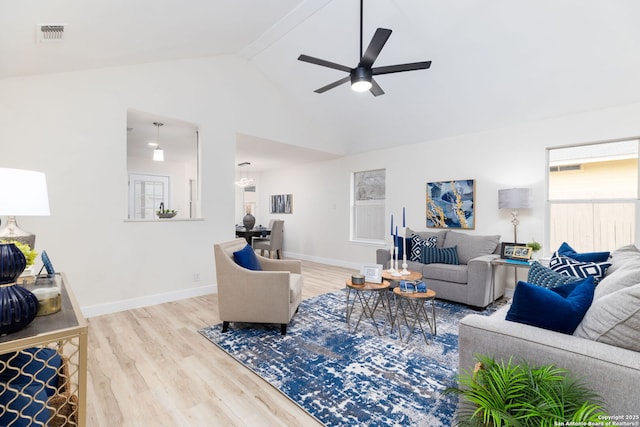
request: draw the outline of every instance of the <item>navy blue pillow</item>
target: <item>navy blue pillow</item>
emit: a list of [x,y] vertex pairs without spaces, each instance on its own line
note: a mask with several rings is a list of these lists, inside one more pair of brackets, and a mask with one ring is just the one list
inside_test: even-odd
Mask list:
[[559,248],[557,252],[559,255],[569,257],[579,261],[586,262],[606,262],[610,256],[610,252],[595,252],[577,253],[567,242],[563,242]]
[[424,246],[422,250],[422,263],[427,264],[435,263],[448,264],[458,265],[459,263],[457,248],[457,246],[444,248],[440,248]]
[[[511,307],[506,316],[506,320],[522,323],[567,334],[573,334],[592,302],[595,288],[593,277],[589,277],[577,284],[570,284],[559,287],[552,290],[520,281],[516,286]],[[564,286],[575,287],[566,298],[560,294]]]
[[247,269],[259,271],[262,270],[261,266],[253,248],[248,244],[241,250],[234,252],[233,255],[234,261],[239,265]]

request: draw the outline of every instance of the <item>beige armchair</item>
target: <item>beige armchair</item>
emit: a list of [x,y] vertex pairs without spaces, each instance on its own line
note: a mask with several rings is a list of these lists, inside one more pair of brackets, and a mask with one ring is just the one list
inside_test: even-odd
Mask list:
[[223,323],[222,331],[226,333],[230,322],[281,324],[281,334],[285,336],[288,323],[296,312],[301,301],[303,282],[301,271],[301,262],[297,260],[276,260],[256,255],[263,271],[253,271],[240,266],[233,260],[233,253],[244,248],[247,244],[243,238],[214,245],[214,253],[216,268],[219,315]]

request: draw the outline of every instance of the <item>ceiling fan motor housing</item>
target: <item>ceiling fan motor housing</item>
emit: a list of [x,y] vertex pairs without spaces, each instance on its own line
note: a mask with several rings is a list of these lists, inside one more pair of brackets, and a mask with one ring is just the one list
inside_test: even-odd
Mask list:
[[351,75],[351,83],[352,85],[357,82],[365,81],[370,83],[372,79],[372,69],[366,67],[360,66],[352,70]]

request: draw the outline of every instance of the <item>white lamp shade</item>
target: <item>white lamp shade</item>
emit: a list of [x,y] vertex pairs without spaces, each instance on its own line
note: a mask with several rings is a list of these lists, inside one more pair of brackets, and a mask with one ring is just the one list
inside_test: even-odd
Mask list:
[[531,189],[527,188],[514,188],[510,189],[505,189],[499,190],[499,209],[516,209],[533,208],[533,198]]
[[50,216],[48,193],[45,174],[41,172],[17,169],[4,168],[0,168],[0,215],[7,216]]
[[160,161],[160,162],[164,161],[164,150],[159,147],[153,150],[153,161]]

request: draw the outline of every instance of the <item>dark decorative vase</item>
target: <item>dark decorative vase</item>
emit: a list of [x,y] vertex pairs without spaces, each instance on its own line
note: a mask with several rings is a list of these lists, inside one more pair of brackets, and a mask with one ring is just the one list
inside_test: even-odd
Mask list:
[[243,223],[246,230],[252,230],[255,224],[256,219],[255,218],[251,213],[247,213],[244,217],[243,219]]
[[38,301],[35,295],[28,290],[16,284],[16,280],[24,270],[26,266],[26,260],[23,254],[12,242],[8,244],[0,244],[0,335],[11,333],[20,330],[28,325],[36,316],[38,309]]

